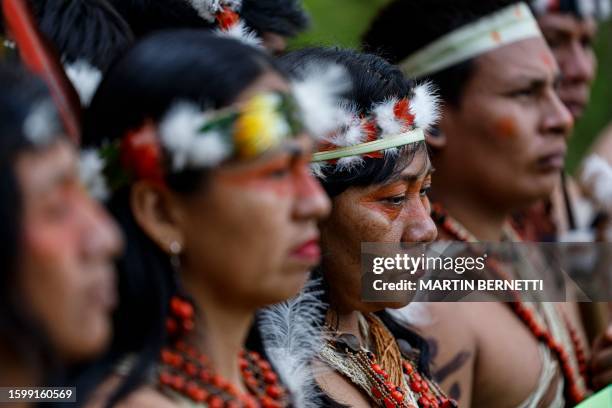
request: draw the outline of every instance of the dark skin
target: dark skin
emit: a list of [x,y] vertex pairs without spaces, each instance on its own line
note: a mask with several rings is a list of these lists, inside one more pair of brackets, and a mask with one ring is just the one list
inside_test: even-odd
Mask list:
[[[257,309],[270,304],[277,303],[297,294],[308,278],[309,272],[319,261],[319,253],[299,251],[306,242],[317,248],[319,235],[317,222],[328,214],[330,203],[320,185],[310,173],[309,166],[314,140],[303,134],[288,140],[253,159],[227,162],[211,170],[201,190],[188,195],[180,194],[145,180],[137,181],[131,188],[132,211],[141,228],[159,247],[170,255],[172,242],[180,243],[180,279],[200,312],[195,331],[206,334],[192,338],[192,342],[201,352],[209,357],[215,372],[233,384],[243,393],[247,392],[242,379],[238,359]],[[288,83],[276,73],[266,72],[240,94],[235,103],[240,104],[261,93],[274,91],[288,92]],[[155,407],[178,406],[149,384],[131,394],[120,406],[131,407]],[[117,381],[113,379],[103,387],[93,406],[101,406]]]
[[[475,71],[465,86],[459,106],[445,105],[439,134],[428,139],[434,150],[432,158],[436,171],[432,193],[434,200],[441,203],[449,213],[481,241],[496,242],[502,239],[503,227],[512,211],[551,195],[564,163],[567,138],[573,122],[571,115],[557,96],[556,89],[560,82],[559,69],[543,39],[535,38],[507,45],[477,57]],[[441,386],[450,394],[460,394],[460,407],[517,407],[532,393],[540,378],[541,366],[538,342],[524,325],[503,303],[438,303],[429,305],[432,321],[418,326],[427,338],[434,338],[439,346],[434,371],[441,370],[446,377]],[[551,402],[559,382],[554,381],[545,394],[543,408]],[[441,239],[453,239],[440,231]]]
[[[365,303],[361,299],[360,270],[361,242],[386,242],[390,243],[411,242],[429,242],[435,239],[437,232],[434,224],[430,217],[430,204],[427,196],[431,183],[432,170],[426,151],[422,150],[418,152],[413,160],[406,168],[402,169],[386,183],[364,187],[351,187],[333,199],[331,217],[321,225],[323,256],[323,267],[325,278],[330,290],[329,296],[332,301],[332,319],[339,331],[352,334],[363,342],[359,329],[359,314],[376,312],[388,307],[399,308],[406,304]],[[318,366],[317,381],[326,393],[336,401],[354,407],[371,407],[370,402],[355,386],[333,371]]]
[[538,18],[538,23],[551,49],[562,74],[562,80],[558,95],[571,112],[575,119],[580,119],[589,100],[591,85],[596,73],[597,61],[593,46],[597,31],[597,24],[593,18],[579,18],[575,15],[562,13],[548,13]]
[[[558,64],[563,77],[559,91],[559,96],[575,118],[580,119],[590,99],[591,86],[596,74],[597,66],[597,58],[594,51],[593,46],[597,32],[597,23],[592,17],[580,18],[570,13],[548,13],[538,18],[538,22]],[[612,382],[612,325],[609,325],[606,331],[598,336],[592,346],[591,368],[593,384],[596,388],[603,388]],[[594,151],[607,158],[612,157],[611,150],[607,145],[612,145],[609,141],[612,137],[605,136],[599,138]],[[562,230],[566,229],[567,223],[565,212],[561,212],[558,217]],[[563,198],[558,194],[552,197],[556,208],[562,208]],[[570,189],[574,196],[579,196],[580,192]]]

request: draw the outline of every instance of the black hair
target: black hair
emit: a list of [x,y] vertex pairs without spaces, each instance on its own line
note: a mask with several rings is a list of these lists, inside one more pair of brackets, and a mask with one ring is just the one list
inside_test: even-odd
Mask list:
[[34,12],[38,20],[40,30],[55,47],[65,63],[72,63],[83,60],[104,72],[116,58],[124,53],[133,44],[133,35],[128,25],[115,9],[105,0],[35,0],[33,4]]
[[[311,64],[324,64],[333,63],[338,64],[347,70],[353,87],[343,96],[347,102],[354,106],[359,114],[368,115],[375,105],[391,98],[410,98],[413,93],[414,83],[406,78],[397,68],[382,58],[372,54],[360,53],[352,50],[333,48],[309,48],[288,53],[280,61],[291,73],[299,74],[304,66]],[[327,193],[332,199],[351,187],[363,187],[391,181],[419,152],[427,152],[425,141],[403,147],[398,155],[385,155],[381,158],[364,158],[364,165],[350,170],[336,171],[332,168],[324,169],[323,177],[320,181]],[[429,362],[428,347],[426,341],[413,331],[403,329],[400,335],[421,351],[418,367],[421,371],[429,375]],[[323,300],[328,303],[327,295],[329,291],[324,278],[324,271],[318,267],[312,274],[313,279],[323,278],[322,283]],[[382,311],[381,315],[389,326],[391,317]]]
[[[177,101],[191,102],[203,108],[217,108],[230,105],[238,95],[267,71],[275,71],[284,76],[274,61],[264,52],[231,39],[217,36],[201,30],[163,31],[144,39],[125,54],[110,70],[97,91],[85,116],[83,142],[87,146],[100,146],[107,142],[120,140],[128,131],[139,128],[147,119],[157,123]],[[168,256],[141,230],[130,209],[129,186],[113,193],[108,205],[110,211],[118,221],[126,237],[127,247],[123,257],[118,261],[120,306],[115,315],[114,324],[115,334],[110,354],[94,370],[92,375],[83,376],[85,388],[96,385],[96,375],[105,375],[123,358],[132,353],[138,355],[125,380],[107,405],[111,406],[143,383],[158,358],[160,349],[166,341],[166,320],[170,298],[178,293],[180,289]],[[169,188],[182,194],[189,194],[200,189],[207,174],[203,171],[182,171],[179,175],[167,171],[166,182]]]
[[[141,37],[153,32],[165,29],[195,28],[210,29],[216,28],[216,24],[204,20],[190,4],[187,0],[110,0],[115,7],[128,23],[137,37]],[[293,36],[302,31],[308,26],[308,17],[301,7],[300,0],[245,0],[242,7],[241,15],[246,25],[260,34],[264,32],[273,32],[285,36]]]
[[307,29],[310,22],[309,17],[304,10],[300,0],[243,0],[241,15],[249,27],[253,28],[260,35],[265,32],[272,32],[287,37],[292,37]]
[[34,321],[23,304],[22,294],[17,289],[17,276],[23,255],[21,246],[23,213],[21,192],[14,169],[15,164],[21,154],[38,149],[28,138],[24,131],[24,123],[36,105],[51,102],[50,95],[44,83],[17,65],[2,63],[0,67],[0,140],[0,243],[0,265],[0,336],[2,347],[8,347],[17,360],[42,374],[44,380],[51,381],[52,374],[57,374],[58,365],[49,342],[39,322]]
[[[380,11],[362,38],[362,43],[364,50],[376,53],[386,58],[392,63],[397,64],[413,54],[444,35],[517,2],[516,0],[394,0]],[[441,97],[444,102],[459,107],[464,89],[475,70],[474,58],[428,76],[438,88]]]
[[137,38],[145,36],[156,31],[168,29],[186,29],[190,28],[211,29],[215,27],[215,25],[206,21],[198,15],[197,11],[191,6],[187,0],[109,0],[127,22]]

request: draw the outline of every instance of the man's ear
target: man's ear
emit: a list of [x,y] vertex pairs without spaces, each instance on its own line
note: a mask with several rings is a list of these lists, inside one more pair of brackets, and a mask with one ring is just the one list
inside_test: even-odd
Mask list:
[[145,181],[138,181],[132,185],[130,193],[130,206],[136,222],[149,238],[153,240],[162,250],[169,254],[172,254],[171,245],[179,244],[182,248],[184,237],[180,227],[182,214],[181,208],[178,201],[173,193],[162,186]]

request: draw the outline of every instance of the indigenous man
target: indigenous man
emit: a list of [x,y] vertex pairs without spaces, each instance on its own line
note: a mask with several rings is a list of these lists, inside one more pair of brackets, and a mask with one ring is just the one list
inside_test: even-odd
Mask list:
[[[482,2],[470,0],[395,0],[382,12],[364,38],[366,48],[380,52],[399,65],[408,76],[431,79],[439,88],[444,108],[438,131],[431,134],[428,141],[433,150],[432,159],[436,172],[433,182],[434,217],[438,223],[441,239],[490,242],[513,241],[517,238],[507,226],[509,215],[551,195],[564,165],[567,138],[574,120],[555,92],[560,80],[559,68],[527,4],[504,0]],[[587,390],[582,373],[587,368],[581,349],[584,341],[580,334],[580,322],[572,304],[541,304],[528,306],[520,301],[509,305],[498,303],[428,304],[432,321],[419,327],[432,343],[439,379],[453,397],[458,398],[461,406],[488,407],[561,407],[584,400]]]

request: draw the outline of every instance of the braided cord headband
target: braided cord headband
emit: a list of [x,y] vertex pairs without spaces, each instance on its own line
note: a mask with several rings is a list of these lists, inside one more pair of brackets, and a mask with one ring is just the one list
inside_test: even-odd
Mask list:
[[425,135],[423,129],[418,128],[413,130],[399,134],[400,135],[386,137],[381,139],[352,146],[343,147],[332,150],[315,153],[310,162],[318,162],[332,160],[352,156],[356,156],[397,147],[425,140]]
[[473,23],[458,29],[440,38],[409,57],[399,64],[400,69],[407,75],[415,78],[419,78],[442,70],[502,46],[530,38],[542,37],[538,24],[527,4],[522,2],[507,7],[491,15],[482,18]]

